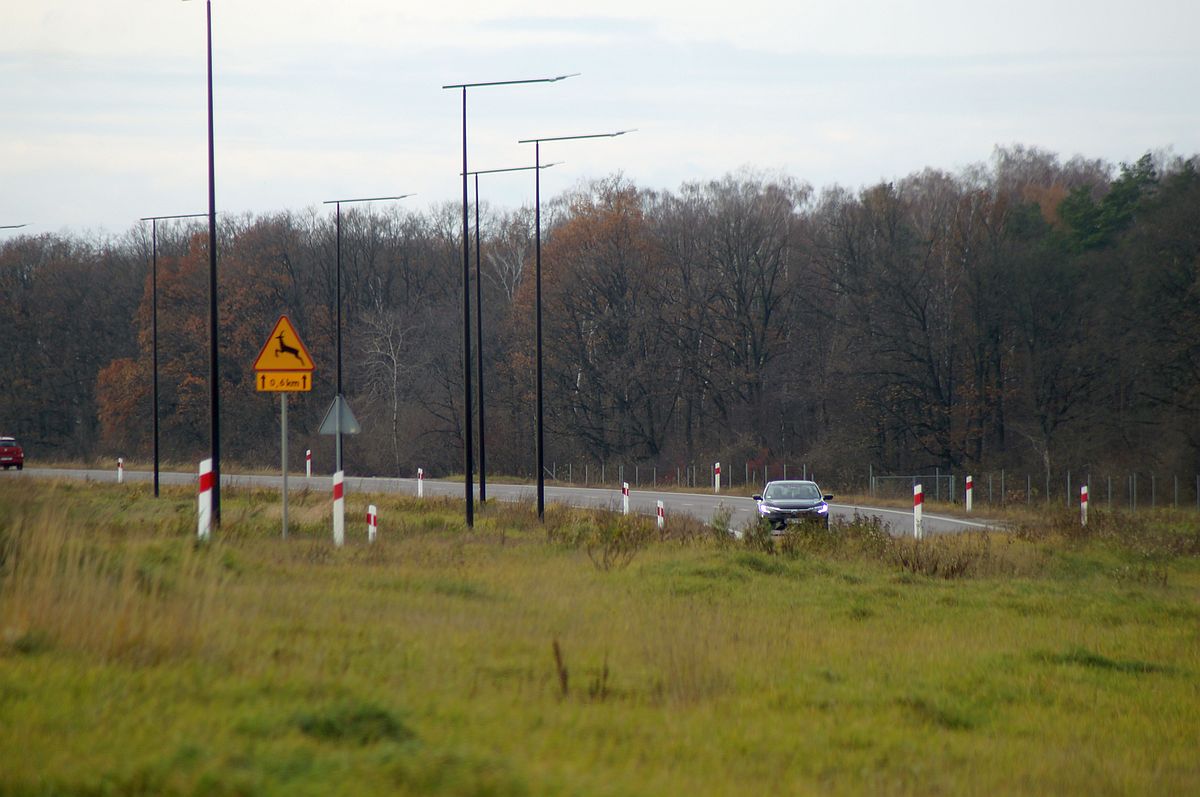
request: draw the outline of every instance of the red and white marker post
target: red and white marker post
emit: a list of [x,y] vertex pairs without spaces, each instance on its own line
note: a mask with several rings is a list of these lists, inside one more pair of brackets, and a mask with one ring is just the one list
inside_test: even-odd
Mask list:
[[344,543],[345,516],[344,487],[344,471],[337,471],[333,476],[333,539],[336,546],[341,547]]
[[209,539],[211,531],[212,509],[212,491],[214,479],[211,458],[200,461],[199,469],[198,506],[198,540],[205,541]]
[[312,453],[310,449],[306,451],[305,461],[306,465],[306,478],[311,478],[312,472]]
[[417,498],[423,498],[424,492],[423,482],[425,477],[423,468],[417,468]]
[[922,518],[923,500],[923,488],[921,484],[915,484],[913,488],[913,493],[914,497],[913,502],[914,539],[923,539],[923,522]]
[[657,526],[661,531],[665,526],[665,513],[664,502],[658,499],[656,512],[657,518]]
[[630,512],[630,491],[628,482],[622,482],[622,492],[623,514],[628,515]]
[[366,518],[367,522],[367,534],[369,543],[373,543],[377,535],[377,506],[373,505],[369,505]]
[[1080,487],[1080,500],[1081,522],[1081,527],[1086,527],[1087,523],[1088,507],[1088,502],[1089,498],[1087,484]]
[[973,507],[973,476],[967,474],[965,482],[966,486],[965,491],[965,512],[970,513]]
[[719,494],[721,482],[721,469],[720,462],[716,462],[714,465],[714,492]]
[[124,475],[123,458],[119,457],[117,463],[117,483],[122,484],[124,479]]

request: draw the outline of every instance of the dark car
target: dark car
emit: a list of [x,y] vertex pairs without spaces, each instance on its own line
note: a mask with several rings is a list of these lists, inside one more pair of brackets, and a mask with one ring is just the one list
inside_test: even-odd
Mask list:
[[823,494],[815,482],[795,480],[796,481],[772,481],[767,483],[761,495],[755,495],[754,499],[758,502],[758,512],[760,517],[770,522],[775,530],[783,530],[788,524],[819,523],[827,528],[829,524],[829,508],[827,502],[833,499],[833,494]]
[[6,470],[11,467],[15,467],[19,470],[23,469],[24,459],[24,454],[22,449],[17,440],[11,437],[0,437],[0,467]]

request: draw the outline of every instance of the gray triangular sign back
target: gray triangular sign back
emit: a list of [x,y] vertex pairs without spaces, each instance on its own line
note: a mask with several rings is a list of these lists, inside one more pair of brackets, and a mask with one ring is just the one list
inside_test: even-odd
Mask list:
[[344,397],[339,394],[330,405],[320,426],[319,433],[323,435],[336,435],[338,431],[337,426],[338,414],[336,410],[340,401],[341,407],[341,434],[359,434],[360,426]]

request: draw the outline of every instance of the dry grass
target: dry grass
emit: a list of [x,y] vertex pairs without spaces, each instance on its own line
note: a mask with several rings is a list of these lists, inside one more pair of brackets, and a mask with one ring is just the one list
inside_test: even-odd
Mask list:
[[[143,487],[32,485],[14,480],[0,485],[0,794],[590,794],[935,793],[1193,793],[1200,789],[1193,744],[1200,734],[1199,570],[1191,528],[1101,519],[1086,535],[1056,521],[1011,534],[901,541],[868,522],[738,543],[702,524],[671,517],[662,535],[652,521],[550,506],[542,528],[528,505],[489,504],[465,530],[457,502],[351,495],[348,517],[359,518],[367,501],[380,505],[380,541],[370,546],[357,522],[340,550],[329,541],[327,496],[307,495],[292,502],[292,538],[280,540],[275,493],[228,491],[224,525],[213,544],[195,546],[191,491],[170,491],[158,502]],[[598,566],[609,542],[634,551],[624,565]],[[1137,575],[1148,551],[1167,569],[1168,579]]]

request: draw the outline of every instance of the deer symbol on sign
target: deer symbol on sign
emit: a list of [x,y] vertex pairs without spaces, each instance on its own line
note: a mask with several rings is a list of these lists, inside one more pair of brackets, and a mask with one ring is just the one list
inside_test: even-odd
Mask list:
[[287,345],[284,340],[284,332],[282,331],[275,337],[279,340],[279,345],[275,352],[277,355],[290,354],[293,356],[303,365],[304,361],[300,355],[298,349]]

